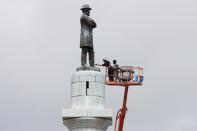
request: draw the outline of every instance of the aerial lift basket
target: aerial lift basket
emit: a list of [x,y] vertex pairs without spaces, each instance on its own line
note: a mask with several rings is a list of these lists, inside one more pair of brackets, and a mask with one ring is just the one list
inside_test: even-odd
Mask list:
[[[115,126],[114,131],[119,131],[123,131],[124,121],[126,115],[127,107],[126,107],[128,91],[129,86],[139,85],[139,86],[143,84],[143,78],[144,80],[143,73],[143,68],[139,67],[127,66],[121,66],[121,67],[115,70],[114,71],[112,75],[108,75],[107,72],[109,71],[106,71],[106,85],[114,86],[118,86],[125,87],[124,94],[123,103],[121,108],[118,112],[116,116]],[[118,128],[117,127],[118,125]]]

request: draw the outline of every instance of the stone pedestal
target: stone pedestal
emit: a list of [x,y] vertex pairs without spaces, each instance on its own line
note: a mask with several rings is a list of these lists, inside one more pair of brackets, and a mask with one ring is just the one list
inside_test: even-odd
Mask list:
[[105,78],[104,74],[100,72],[100,69],[96,67],[92,67],[86,68],[79,67],[75,73],[73,75],[71,81],[71,96],[72,104],[70,109],[64,109],[62,112],[63,121],[65,126],[67,126],[70,131],[104,131],[106,130],[108,126],[112,124],[112,110],[110,109],[105,109],[104,105],[105,99]]

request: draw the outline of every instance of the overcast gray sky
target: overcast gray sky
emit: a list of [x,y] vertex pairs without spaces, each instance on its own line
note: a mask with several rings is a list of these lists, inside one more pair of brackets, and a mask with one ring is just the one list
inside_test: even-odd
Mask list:
[[[197,131],[197,83],[196,85],[197,63],[196,59],[197,53],[197,0],[88,0],[1,0],[0,3],[0,131],[67,131],[66,127],[63,126],[61,116],[61,109],[70,107],[70,79],[75,70],[80,64],[80,54],[79,41],[80,27],[79,20],[81,13],[80,8],[83,3],[89,3],[92,8],[91,17],[96,21],[98,26],[94,31],[94,43],[96,59],[96,63],[101,63],[104,56],[110,60],[117,59],[119,65],[131,65],[144,67],[144,71],[145,79],[143,87],[138,87],[130,88],[128,102],[128,111],[125,122],[125,131]],[[123,88],[110,88],[106,87],[106,107],[113,109],[114,116],[121,105],[122,101]],[[113,127],[109,127],[109,131],[113,131]]]

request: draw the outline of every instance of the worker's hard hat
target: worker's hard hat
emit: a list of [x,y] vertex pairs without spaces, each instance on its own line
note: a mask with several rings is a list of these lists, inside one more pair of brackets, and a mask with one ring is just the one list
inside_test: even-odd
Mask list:
[[84,4],[84,6],[83,4],[80,10],[89,9],[87,10],[92,10],[88,4]]
[[117,61],[118,60],[113,60],[113,63],[116,63]]
[[107,58],[103,58],[104,63],[106,61],[108,61]]

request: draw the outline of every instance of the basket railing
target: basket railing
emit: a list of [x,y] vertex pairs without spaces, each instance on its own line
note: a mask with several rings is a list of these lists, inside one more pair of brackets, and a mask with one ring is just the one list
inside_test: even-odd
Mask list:
[[107,68],[106,71],[106,83],[115,83],[113,84],[118,83],[116,84],[121,83],[129,83],[130,81],[131,85],[133,83],[138,84],[136,83],[142,84],[144,78],[143,75],[143,68],[139,67],[127,66],[122,66],[117,69],[113,69],[112,71],[108,71],[111,69]]

